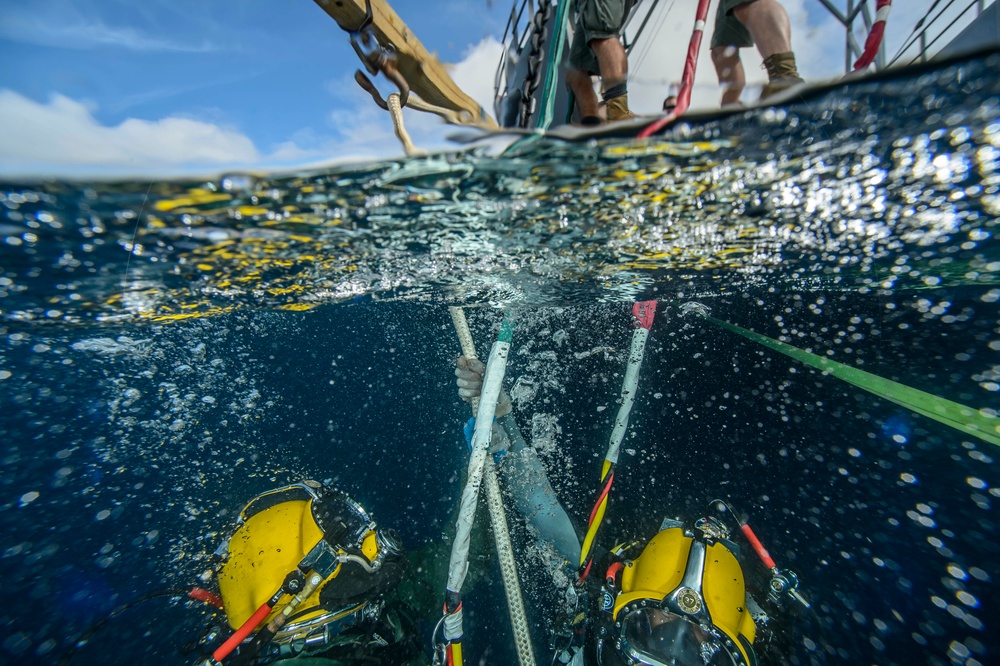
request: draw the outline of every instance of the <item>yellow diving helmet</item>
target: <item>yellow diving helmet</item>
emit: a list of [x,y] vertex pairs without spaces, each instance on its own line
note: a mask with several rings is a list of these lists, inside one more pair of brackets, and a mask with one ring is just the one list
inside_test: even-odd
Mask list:
[[266,605],[272,609],[256,626],[263,627],[292,600],[292,595],[282,592],[290,575],[318,574],[323,580],[308,597],[299,600],[294,612],[271,639],[265,652],[276,658],[319,651],[332,643],[339,633],[352,626],[377,619],[382,607],[380,595],[392,590],[400,581],[407,562],[399,541],[393,532],[381,530],[363,507],[341,491],[311,480],[266,492],[250,501],[241,513],[235,533],[220,551],[226,559],[217,576],[228,623],[235,631],[241,628]]
[[599,603],[602,619],[598,621],[597,657],[601,665],[698,666],[756,666],[757,662],[752,646],[756,633],[756,625],[748,609],[743,573],[738,560],[738,547],[728,540],[728,530],[712,517],[696,521],[694,531],[688,530],[679,521],[667,520],[635,560],[617,560],[608,567]]

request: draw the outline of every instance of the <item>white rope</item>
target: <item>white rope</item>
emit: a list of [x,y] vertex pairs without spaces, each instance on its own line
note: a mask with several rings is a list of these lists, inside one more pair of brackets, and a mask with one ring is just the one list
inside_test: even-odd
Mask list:
[[402,112],[399,93],[393,93],[389,95],[387,102],[396,135],[403,145],[404,151],[407,156],[418,156],[427,155],[426,151],[418,148],[414,145],[403,124]]
[[[491,518],[496,548],[508,604],[508,609],[513,631],[516,650],[521,666],[534,666],[535,662],[524,604],[515,562],[514,555],[500,489],[495,468],[488,457],[485,462],[485,471],[487,503]],[[459,307],[449,307],[450,311],[463,353],[467,358],[477,358],[473,339],[463,309]],[[473,411],[478,414],[479,410],[479,398],[474,398],[472,403]]]
[[477,502],[485,465],[492,437],[492,429],[497,400],[499,396],[510,344],[498,339],[493,345],[487,365],[471,444],[472,451],[468,468],[468,477],[462,493],[455,538],[450,559],[447,586],[449,592],[460,594],[468,569],[468,555]]
[[487,501],[493,527],[496,548],[508,604],[508,609],[520,664],[524,666],[534,666],[535,662],[522,593],[517,573],[513,550],[496,471],[491,459],[486,460],[486,478]]

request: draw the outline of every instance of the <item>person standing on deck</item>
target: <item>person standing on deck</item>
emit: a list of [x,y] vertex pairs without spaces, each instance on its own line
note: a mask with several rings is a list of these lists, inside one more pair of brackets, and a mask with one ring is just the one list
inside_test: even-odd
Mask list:
[[575,26],[575,31],[570,51],[570,68],[567,74],[567,84],[575,96],[582,125],[596,125],[602,122],[599,112],[600,104],[594,90],[591,77],[597,75],[601,77],[602,97],[608,121],[618,121],[635,117],[628,107],[627,85],[628,65],[626,52],[620,40],[620,34],[626,20],[637,0],[583,0],[580,4]]
[[762,90],[761,101],[780,91],[803,82],[796,67],[795,58],[791,48],[791,30],[789,17],[783,6],[776,0],[720,0],[711,45],[711,56],[720,82],[724,87],[722,106],[737,105],[745,84],[745,74],[738,50],[756,45],[763,59],[769,80]]

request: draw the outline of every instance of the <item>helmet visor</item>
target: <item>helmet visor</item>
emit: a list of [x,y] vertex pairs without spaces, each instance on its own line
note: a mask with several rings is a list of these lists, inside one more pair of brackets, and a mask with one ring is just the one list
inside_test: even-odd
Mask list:
[[736,663],[730,654],[716,637],[696,624],[668,611],[655,608],[641,608],[629,614],[623,621],[621,632],[621,648],[624,655],[631,659],[631,663],[653,666],[732,666]]
[[313,518],[323,533],[325,541],[335,546],[349,545],[354,546],[359,545],[365,534],[375,527],[372,519],[360,504],[341,491],[312,481],[306,481],[269,491],[251,500],[240,514],[241,523],[247,521],[255,515],[282,503],[293,501],[312,501],[310,506]]

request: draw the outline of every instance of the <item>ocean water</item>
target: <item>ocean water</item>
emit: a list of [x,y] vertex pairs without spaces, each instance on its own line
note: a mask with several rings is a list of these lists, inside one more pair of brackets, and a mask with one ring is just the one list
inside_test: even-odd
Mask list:
[[[501,154],[485,144],[445,155],[295,174],[240,175],[185,182],[4,182],[0,188],[0,447],[0,583],[8,601],[0,612],[0,663],[56,664],[85,628],[131,598],[164,587],[211,586],[212,555],[247,500],[268,488],[306,478],[329,479],[358,499],[413,550],[442,541],[457,502],[468,453],[460,430],[469,413],[454,391],[453,364],[459,350],[446,306],[464,304],[482,356],[506,313],[516,326],[507,379],[522,429],[538,450],[564,507],[580,526],[587,520],[618,402],[631,331],[631,302],[656,298],[658,306],[603,535],[606,542],[651,536],[664,516],[699,517],[716,496],[743,510],[779,565],[796,570],[813,609],[783,619],[782,644],[762,664],[991,664],[1000,660],[996,502],[1000,501],[996,438],[952,427],[685,312],[698,302],[717,319],[967,407],[985,424],[996,423],[1000,406],[1000,57],[997,53],[817,92],[789,106],[691,120],[652,140],[523,141]],[[115,616],[72,656],[70,664],[182,664],[211,613],[191,603],[159,598]],[[467,663],[514,664],[500,585],[493,574],[466,594]],[[557,587],[529,534],[512,518],[539,661],[548,664],[547,636]],[[423,625],[425,643],[437,617]]]

